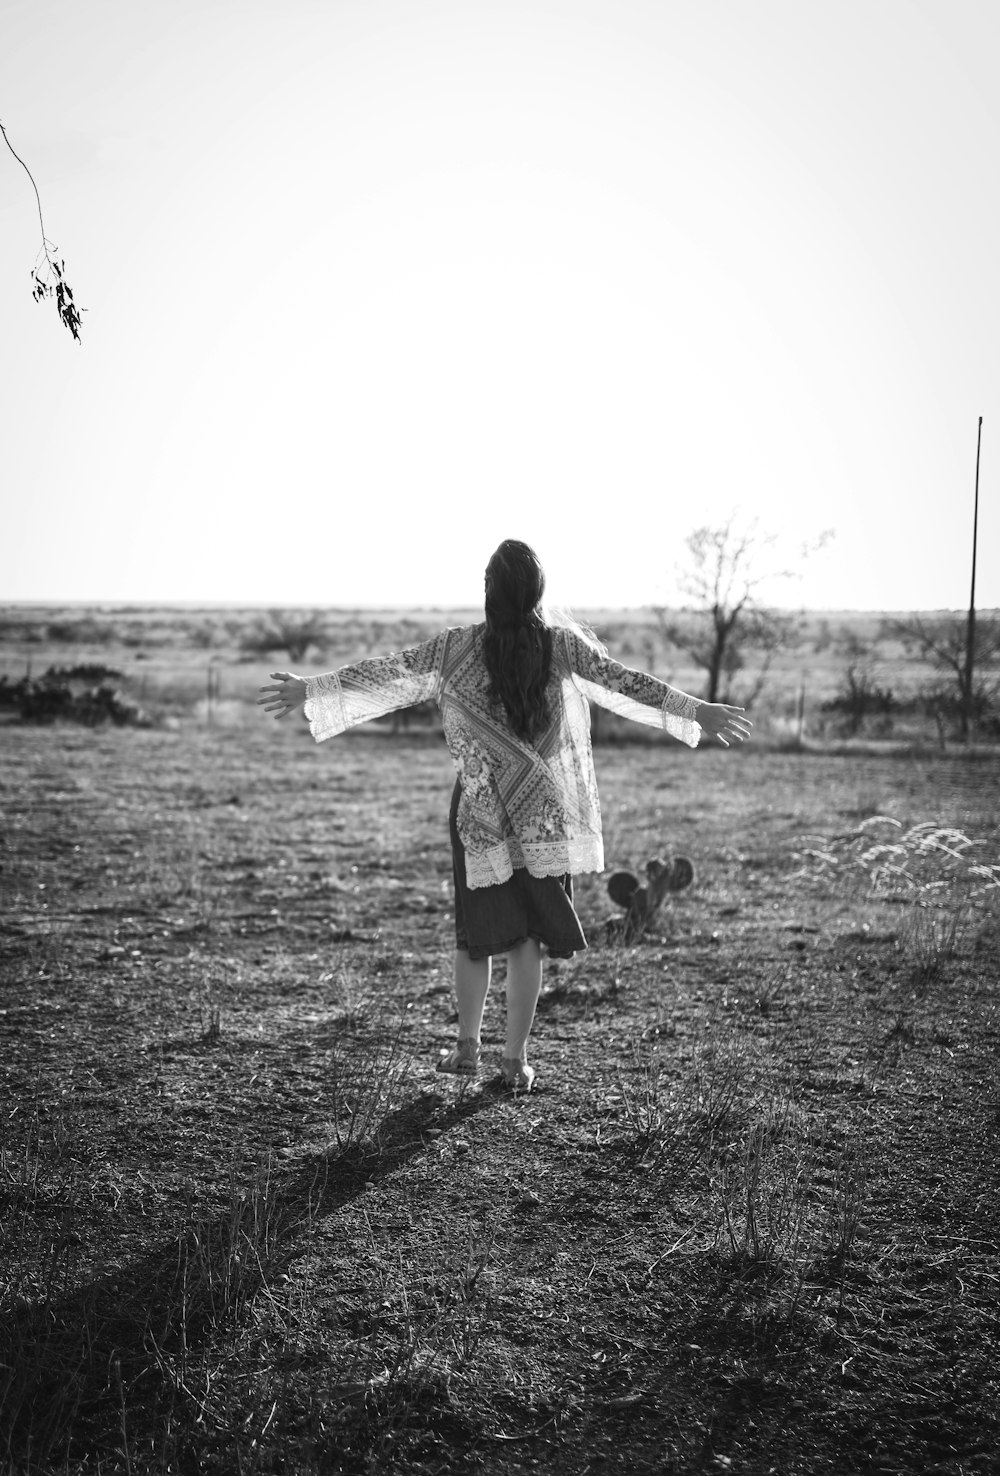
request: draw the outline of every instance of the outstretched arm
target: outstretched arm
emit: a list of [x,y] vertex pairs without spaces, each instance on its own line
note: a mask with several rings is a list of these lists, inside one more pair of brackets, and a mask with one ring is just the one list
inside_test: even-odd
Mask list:
[[278,718],[288,716],[303,705],[315,740],[322,741],[360,723],[376,719],[398,709],[437,697],[443,660],[450,633],[446,630],[427,642],[387,656],[361,660],[332,672],[303,678],[288,672],[272,673],[272,685],[261,686],[258,704]]
[[707,703],[665,683],[647,673],[629,669],[608,657],[574,632],[565,632],[570,666],[588,698],[631,720],[664,727],[675,737],[692,747],[697,747],[701,729],[727,747],[732,742],[741,742],[749,736],[751,725],[740,708],[718,703]]

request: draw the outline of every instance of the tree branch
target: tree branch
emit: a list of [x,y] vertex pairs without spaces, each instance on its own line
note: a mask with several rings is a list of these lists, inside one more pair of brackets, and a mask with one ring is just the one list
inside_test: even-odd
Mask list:
[[0,132],[9,151],[28,176],[35,194],[41,233],[42,244],[39,258],[43,257],[45,264],[42,268],[38,259],[32,273],[33,284],[32,295],[35,301],[54,296],[60,321],[67,327],[76,341],[80,343],[81,311],[75,304],[72,291],[65,277],[65,261],[55,259],[56,246],[46,237],[40,194],[35,180],[28,166],[11,144],[4,125],[0,121]]

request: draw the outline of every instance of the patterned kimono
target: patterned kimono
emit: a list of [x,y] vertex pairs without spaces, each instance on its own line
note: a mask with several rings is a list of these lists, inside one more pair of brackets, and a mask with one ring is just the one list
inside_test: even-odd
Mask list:
[[548,726],[530,742],[515,736],[502,705],[491,703],[483,654],[484,623],[445,630],[429,641],[402,652],[349,665],[336,672],[307,679],[306,717],[317,742],[405,706],[432,699],[439,705],[446,739],[462,785],[457,827],[465,852],[467,885],[471,890],[504,882],[521,866],[537,878],[603,870],[604,858],[600,808],[590,740],[589,699],[622,716],[664,730],[693,748],[698,745],[701,729],[695,718],[700,702],[647,674],[624,667],[606,656],[574,630],[554,626]]

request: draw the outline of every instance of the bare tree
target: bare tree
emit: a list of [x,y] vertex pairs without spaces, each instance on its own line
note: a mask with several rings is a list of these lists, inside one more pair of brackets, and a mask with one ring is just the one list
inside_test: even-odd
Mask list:
[[900,641],[908,653],[916,653],[937,671],[939,677],[926,694],[937,712],[954,710],[959,719],[961,739],[968,742],[972,720],[988,715],[995,704],[1000,690],[1000,673],[995,670],[1000,663],[1000,618],[982,619],[976,624],[974,638],[974,665],[981,673],[993,666],[995,674],[974,680],[969,660],[967,623],[965,617],[913,615],[903,619],[886,620],[883,625],[883,633]]
[[[779,566],[775,552],[776,536],[763,532],[756,520],[742,524],[733,513],[722,525],[698,527],[686,539],[687,559],[678,569],[677,583],[682,593],[692,599],[693,609],[675,618],[662,608],[657,611],[663,635],[673,645],[685,651],[707,673],[706,697],[711,703],[730,696],[735,675],[746,667],[747,652],[753,648],[759,655],[758,671],[748,692],[741,698],[748,707],[759,695],[775,655],[797,639],[796,620],[769,607],[762,599],[762,590],[776,579],[793,579],[797,571]],[[817,544],[801,549],[804,558]]]
[[32,273],[33,286],[32,295],[37,302],[50,297],[55,299],[58,314],[61,321],[69,330],[76,341],[80,343],[81,311],[75,304],[74,297],[65,275],[65,262],[57,256],[57,248],[46,236],[38,187],[27,165],[14,149],[1,122],[0,132],[9,151],[27,174],[35,193],[42,243]]

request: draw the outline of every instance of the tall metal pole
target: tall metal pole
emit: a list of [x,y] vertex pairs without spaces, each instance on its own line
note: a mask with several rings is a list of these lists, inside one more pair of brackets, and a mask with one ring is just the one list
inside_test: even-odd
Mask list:
[[978,516],[978,497],[982,419],[980,415],[978,422],[974,509],[971,590],[967,629],[963,725],[965,741],[970,742],[972,721],[975,627],[975,594]]

